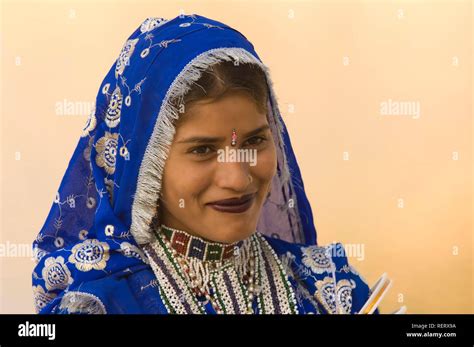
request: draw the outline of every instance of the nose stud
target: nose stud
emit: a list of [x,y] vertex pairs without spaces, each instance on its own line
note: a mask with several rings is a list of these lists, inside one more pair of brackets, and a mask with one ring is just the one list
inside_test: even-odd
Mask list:
[[232,131],[231,142],[231,146],[235,146],[237,142],[237,136],[235,128]]

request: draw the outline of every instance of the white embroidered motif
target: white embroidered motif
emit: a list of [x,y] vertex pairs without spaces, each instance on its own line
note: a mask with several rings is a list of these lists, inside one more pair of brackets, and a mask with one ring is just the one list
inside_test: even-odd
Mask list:
[[105,269],[108,260],[110,256],[109,253],[109,245],[96,239],[88,239],[83,242],[76,245],[72,248],[72,253],[68,259],[71,263],[75,265],[78,270],[85,272],[92,270],[101,270]]
[[99,139],[96,143],[96,164],[100,167],[104,168],[108,174],[113,174],[115,171],[116,155],[118,143],[118,133],[111,133],[106,131],[104,136]]
[[45,261],[44,267],[42,270],[42,276],[45,282],[46,288],[49,290],[60,289],[64,289],[74,281],[69,270],[67,266],[65,265],[63,257],[60,256],[55,258],[53,257],[47,258]]
[[129,65],[130,63],[130,59],[132,55],[136,45],[139,40],[140,39],[130,39],[132,40],[127,40],[122,49],[118,58],[116,62],[115,73],[115,77],[118,78],[118,76],[123,74],[125,67]]
[[168,20],[163,18],[157,17],[150,17],[145,20],[141,25],[140,29],[141,33],[145,33],[151,31],[160,26],[168,22]]
[[122,104],[123,100],[121,92],[119,87],[117,86],[112,94],[105,116],[105,122],[109,128],[114,128],[119,124],[120,120]]

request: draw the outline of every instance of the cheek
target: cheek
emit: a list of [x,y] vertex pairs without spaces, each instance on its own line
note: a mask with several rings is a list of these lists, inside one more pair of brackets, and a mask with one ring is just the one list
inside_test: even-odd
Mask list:
[[165,168],[162,191],[163,189],[163,198],[169,202],[180,202],[180,198],[185,202],[189,202],[198,199],[208,185],[208,179],[211,175],[207,175],[204,167],[200,167],[197,165],[190,165],[190,163],[183,160],[169,160]]
[[250,167],[253,175],[260,179],[260,181],[265,182],[265,183],[270,181],[276,173],[277,163],[275,147],[271,146],[258,154],[257,159],[257,165]]

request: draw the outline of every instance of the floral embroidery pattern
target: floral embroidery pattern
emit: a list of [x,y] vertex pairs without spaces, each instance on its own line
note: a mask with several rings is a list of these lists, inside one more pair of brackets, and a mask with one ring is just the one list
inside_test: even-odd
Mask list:
[[44,256],[45,256],[50,252],[40,249],[36,244],[33,249],[33,257],[36,264],[38,264]]
[[64,289],[73,282],[70,271],[67,267],[64,262],[64,258],[60,256],[56,258],[52,257],[46,259],[44,267],[42,270],[42,276],[45,282],[47,290]]
[[112,94],[105,116],[105,121],[107,125],[111,128],[115,127],[119,124],[120,120],[122,104],[122,95],[119,87],[117,86]]
[[313,246],[303,248],[302,253],[303,256],[302,261],[304,265],[310,268],[312,272],[319,274],[326,272],[330,272],[334,270],[334,265],[331,261],[330,257],[327,254],[327,249],[323,247]]
[[173,43],[177,43],[181,41],[181,39],[177,39],[163,40],[158,43],[153,44],[153,39],[154,37],[152,33],[148,33],[147,35],[146,33],[145,40],[149,41],[149,45],[147,48],[143,49],[141,53],[140,54],[141,58],[145,58],[149,53],[151,48],[153,48],[156,46],[158,46],[162,48],[167,48],[169,44]]
[[95,114],[95,109],[93,109],[89,116],[83,129],[81,137],[84,137],[89,136],[90,132],[92,132],[95,128],[97,124],[97,120]]
[[127,40],[121,51],[116,63],[115,72],[115,77],[118,78],[118,76],[123,74],[125,67],[129,65],[131,55],[132,55],[135,48],[135,46],[139,40],[140,39],[130,39],[132,40]]
[[61,300],[59,307],[60,310],[64,310],[68,313],[91,314],[106,314],[107,312],[105,306],[101,300],[96,296],[92,294],[84,292],[75,291],[71,292],[71,291],[65,294]]
[[133,89],[127,84],[127,80],[124,76],[120,76],[120,81],[122,86],[126,88],[128,93],[124,100],[125,104],[128,108],[131,104],[131,97],[134,92],[141,94],[141,90],[142,86],[146,79],[147,78],[144,78],[137,83],[135,85]]
[[157,17],[152,17],[148,18],[141,24],[140,31],[143,33],[151,31],[156,28],[168,22],[166,19]]
[[336,287],[334,285],[334,281],[332,277],[325,277],[323,281],[320,280],[316,281],[316,287],[317,289],[314,295],[330,314],[350,314],[352,306],[352,289],[356,287],[355,282],[344,279],[337,282]]
[[109,254],[109,245],[96,239],[88,239],[74,246],[72,250],[72,253],[69,258],[69,262],[75,264],[76,268],[81,271],[86,272],[93,270],[102,270],[105,268],[110,255]]
[[57,296],[55,293],[45,292],[44,288],[40,285],[36,285],[38,286],[33,286],[34,305],[37,313]]
[[104,168],[108,174],[113,174],[115,171],[116,155],[118,143],[118,133],[111,133],[106,131],[104,136],[99,139],[96,144],[96,149],[97,153],[96,158],[96,164],[100,167]]

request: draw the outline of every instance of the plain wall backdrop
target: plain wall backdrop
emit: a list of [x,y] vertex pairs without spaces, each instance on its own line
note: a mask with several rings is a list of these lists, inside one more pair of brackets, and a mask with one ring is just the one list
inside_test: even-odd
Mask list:
[[[288,128],[314,215],[320,245],[335,241],[363,247],[363,261],[356,256],[348,257],[351,263],[372,286],[384,271],[395,282],[379,308],[386,314],[406,304],[409,313],[474,313],[473,263],[472,106],[472,1],[258,1],[1,1],[1,15],[0,242],[8,251],[0,257],[0,313],[33,313],[31,274],[34,263],[25,255],[13,253],[23,245],[30,246],[44,222],[88,115],[80,106],[93,102],[103,78],[113,63],[127,37],[148,17],[174,18],[181,13],[202,15],[228,24],[243,33],[254,45],[263,62],[270,67],[281,111]],[[75,105],[71,114],[61,108],[68,103]]]

